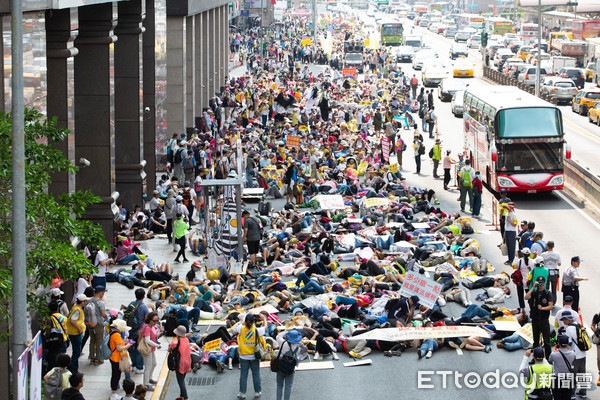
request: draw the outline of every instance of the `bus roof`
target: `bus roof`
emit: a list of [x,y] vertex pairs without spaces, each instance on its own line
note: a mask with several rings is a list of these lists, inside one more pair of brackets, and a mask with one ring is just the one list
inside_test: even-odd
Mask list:
[[466,89],[466,93],[469,93],[478,98],[498,110],[525,107],[547,107],[556,108],[555,106],[533,95],[519,89],[513,86],[470,86]]

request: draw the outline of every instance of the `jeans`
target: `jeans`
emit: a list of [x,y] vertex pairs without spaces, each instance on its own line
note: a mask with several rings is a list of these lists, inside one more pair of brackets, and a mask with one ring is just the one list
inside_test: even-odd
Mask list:
[[253,385],[255,393],[261,392],[260,366],[260,360],[247,360],[241,359],[240,361],[241,371],[240,376],[239,389],[240,393],[246,393],[247,387],[248,370],[250,369],[252,372]]
[[[292,387],[295,373],[290,373],[292,374],[287,375],[281,372],[277,372],[276,380],[277,384],[276,399],[279,400],[289,400],[291,396]],[[285,395],[283,394],[284,384],[285,386]]]
[[77,335],[69,335],[70,343],[71,341],[72,351],[71,362],[68,368],[72,373],[78,372],[78,360],[81,354],[82,350],[82,333]]
[[523,342],[521,336],[520,336],[516,333],[512,335],[502,339],[501,341],[504,345],[504,348],[508,351],[513,351],[518,350],[523,348]]
[[180,308],[177,312],[175,316],[178,319],[184,319],[188,321],[190,321],[191,320],[193,324],[197,324],[199,319],[200,313],[200,309],[198,308],[192,308],[192,309],[188,311],[184,308]]
[[432,352],[437,351],[438,347],[439,346],[437,341],[433,339],[430,338],[423,341],[420,347],[421,351],[421,352],[424,356],[430,349]]
[[473,318],[476,317],[484,317],[491,316],[491,313],[488,311],[475,304],[471,304],[462,314],[461,317]]
[[311,279],[308,283],[304,283],[306,284],[298,290],[301,292],[306,293],[306,292],[319,294],[323,294],[325,292],[324,291],[323,287],[319,285],[316,281],[312,280]]
[[144,363],[143,358],[141,354],[137,349],[137,342],[139,335],[139,331],[134,334],[130,334],[130,339],[135,342],[129,349],[129,353],[131,361],[132,366],[141,371],[144,367]]
[[420,173],[421,167],[421,156],[419,155],[415,155],[416,173]]
[[340,296],[336,296],[335,303],[338,304],[349,305],[353,304],[357,302],[356,299],[348,297]]
[[176,371],[176,377],[180,390],[180,396],[184,399],[188,399],[187,389],[185,383],[185,378],[186,374],[183,374],[178,371]]
[[139,286],[145,287],[145,285],[143,281],[137,277],[132,273],[127,271],[123,268],[122,268],[117,271],[116,275],[117,281],[123,285],[128,286],[129,282],[133,282],[134,285]]
[[377,248],[384,249],[389,249],[390,247],[394,242],[394,237],[390,235],[386,236],[377,236],[376,238],[376,242]]
[[129,264],[129,262],[134,261],[139,261],[140,259],[137,254],[133,253],[131,254],[129,254],[121,259],[117,261],[117,264],[124,265]]
[[255,284],[257,286],[261,285],[262,286],[263,286],[262,290],[266,289],[265,288],[268,284],[273,282],[273,277],[269,275],[261,275],[256,279]]
[[472,206],[472,210],[473,216],[478,216],[480,212],[482,200],[482,193],[481,193],[474,191],[473,196]]

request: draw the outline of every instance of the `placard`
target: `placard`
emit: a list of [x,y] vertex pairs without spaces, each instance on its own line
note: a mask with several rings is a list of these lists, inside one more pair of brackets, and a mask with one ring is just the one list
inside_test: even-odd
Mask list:
[[389,163],[390,144],[389,139],[387,136],[383,135],[381,139],[381,143],[383,156],[385,163]]
[[221,338],[216,338],[218,339],[215,339],[205,343],[205,344],[203,347],[203,351],[207,352],[208,351],[215,350],[220,348],[221,340]]
[[420,304],[432,309],[442,289],[442,285],[419,274],[412,272],[408,272],[405,277],[404,281],[399,294],[405,297],[409,297],[414,295],[419,296]]
[[207,251],[207,256],[206,260],[207,264],[207,269],[217,268],[218,258],[218,256],[216,252],[213,248],[209,248]]
[[534,343],[533,342],[532,323],[527,323],[517,331],[516,330],[516,334],[520,336],[524,339],[530,343]]
[[359,339],[393,341],[404,341],[434,338],[441,338],[464,337],[474,336],[489,337],[489,334],[481,328],[474,326],[440,326],[438,327],[409,327],[385,328],[375,329],[353,337],[353,339]]
[[342,195],[318,195],[317,198],[319,202],[321,209],[326,210],[344,209],[345,207],[344,201]]
[[41,335],[39,330],[32,342],[31,347],[31,362],[30,385],[30,400],[42,400],[42,386],[41,382],[42,378],[42,361],[43,357],[42,340]]
[[287,137],[286,135],[286,147],[290,147],[297,148],[299,147],[299,145],[301,137],[299,136],[288,135]]
[[390,200],[389,198],[371,197],[373,198],[367,198],[365,201],[365,205],[366,207],[370,207],[385,206],[389,204]]
[[344,68],[342,72],[342,76],[345,77],[349,76],[356,77],[357,75],[357,70],[354,68]]

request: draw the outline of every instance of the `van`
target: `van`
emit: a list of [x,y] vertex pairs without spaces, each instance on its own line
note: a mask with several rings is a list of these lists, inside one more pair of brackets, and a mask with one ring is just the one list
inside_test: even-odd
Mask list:
[[413,48],[416,51],[420,50],[422,46],[422,41],[421,37],[415,36],[409,36],[405,38],[404,43],[405,46],[409,46]]

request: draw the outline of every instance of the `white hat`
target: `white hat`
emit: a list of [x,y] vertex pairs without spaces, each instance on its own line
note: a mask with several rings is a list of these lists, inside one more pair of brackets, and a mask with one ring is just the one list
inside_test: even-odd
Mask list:
[[126,332],[132,329],[128,326],[124,320],[120,319],[115,319],[111,325],[113,327],[117,329],[117,331],[122,332]]
[[52,288],[50,292],[51,295],[56,297],[61,295],[65,293],[58,288]]
[[82,293],[77,296],[77,301],[80,302],[88,301],[91,298],[86,296],[84,296],[86,295]]
[[176,196],[175,200],[178,201],[182,201],[183,199],[183,197],[179,195],[177,196]]
[[543,264],[544,262],[544,261],[543,257],[539,256],[538,256],[534,259],[534,263],[537,264]]
[[521,250],[522,254],[530,255],[529,254],[531,253],[529,248],[525,247]]

